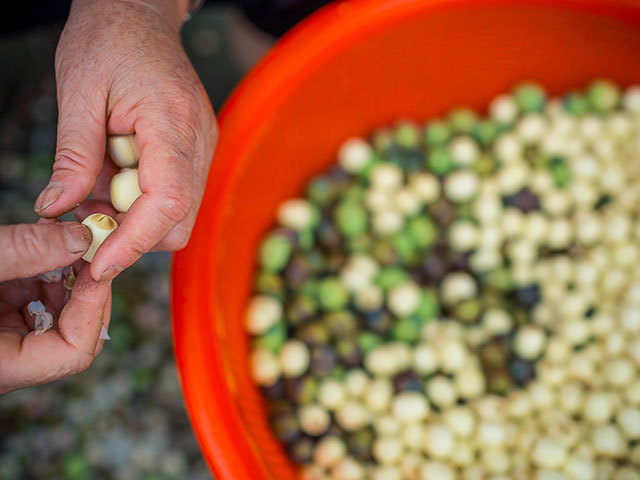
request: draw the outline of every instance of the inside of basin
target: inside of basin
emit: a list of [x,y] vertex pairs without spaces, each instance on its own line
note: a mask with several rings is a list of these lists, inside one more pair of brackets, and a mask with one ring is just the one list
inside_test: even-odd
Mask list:
[[[415,8],[369,9],[356,23],[330,33],[311,39],[307,53],[314,52],[313,58],[298,55],[287,60],[292,67],[274,86],[267,105],[250,97],[260,89],[261,76],[278,76],[276,57],[259,68],[225,114],[216,164],[232,164],[215,213],[204,204],[199,223],[209,214],[220,216],[219,240],[210,265],[215,288],[212,294],[217,347],[223,358],[227,384],[236,403],[251,450],[268,472],[254,478],[295,479],[293,468],[278,441],[270,434],[261,397],[250,376],[248,360],[249,342],[242,323],[246,301],[251,292],[257,246],[262,234],[272,226],[278,203],[301,193],[307,180],[330,165],[341,142],[354,135],[366,135],[374,129],[404,118],[421,122],[461,105],[484,111],[489,99],[526,79],[538,82],[552,95],[585,86],[592,78],[607,77],[624,86],[639,81],[640,19],[617,10],[607,11],[602,2],[527,2],[517,5],[506,2],[434,2],[415,2]],[[250,129],[243,126],[253,112],[257,116]],[[234,142],[243,142],[242,148],[232,148]],[[354,14],[346,9],[341,15]]]

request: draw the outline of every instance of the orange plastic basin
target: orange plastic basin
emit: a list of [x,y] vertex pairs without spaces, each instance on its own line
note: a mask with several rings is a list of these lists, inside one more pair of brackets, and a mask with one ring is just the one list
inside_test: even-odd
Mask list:
[[307,179],[328,166],[342,140],[404,117],[421,122],[462,104],[482,110],[493,96],[528,78],[540,82],[553,94],[584,86],[592,78],[605,76],[625,85],[640,82],[640,2],[627,0],[482,0],[362,0],[332,4],[305,21],[278,44],[237,89],[220,114],[221,134],[200,212],[189,245],[175,255],[172,276],[172,306],[175,350],[187,408],[203,453],[216,478],[229,480],[294,479],[297,473],[268,428],[259,391],[251,381],[248,363],[248,339],[242,328],[245,303],[251,292],[256,246],[261,236],[273,223],[276,206],[284,199],[300,193]]

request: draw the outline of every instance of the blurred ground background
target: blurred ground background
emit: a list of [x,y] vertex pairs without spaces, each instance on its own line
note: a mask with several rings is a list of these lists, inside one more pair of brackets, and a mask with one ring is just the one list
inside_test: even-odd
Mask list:
[[[87,371],[71,379],[8,394],[0,398],[0,480],[78,480],[82,479],[153,480],[198,480],[211,478],[194,439],[183,405],[172,349],[168,301],[168,275],[170,254],[148,254],[114,281],[112,319],[109,332],[112,339]],[[34,222],[37,218],[32,209],[33,203],[50,176],[56,137],[56,106],[53,61],[55,48],[62,24],[0,38],[0,224]],[[252,27],[237,10],[225,7],[205,7],[183,28],[183,42],[217,110],[243,73],[266,51],[273,40]]]

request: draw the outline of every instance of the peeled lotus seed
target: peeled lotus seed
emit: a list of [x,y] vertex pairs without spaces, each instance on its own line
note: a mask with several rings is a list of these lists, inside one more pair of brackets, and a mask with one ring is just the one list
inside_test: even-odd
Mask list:
[[85,218],[82,223],[90,229],[92,234],[92,242],[89,248],[82,258],[87,262],[91,263],[97,250],[104,241],[118,226],[114,219],[107,215],[99,213],[94,213]]
[[251,364],[252,375],[256,383],[265,387],[272,385],[278,380],[281,374],[280,364],[277,357],[272,353],[266,350],[255,349],[251,354],[250,362]]
[[283,374],[286,377],[295,377],[303,374],[308,369],[310,361],[310,353],[308,348],[302,341],[296,340],[288,340],[282,347],[279,353],[279,357]]
[[369,163],[372,154],[372,150],[369,144],[365,140],[358,138],[352,138],[345,142],[338,153],[338,161],[344,170],[352,173],[356,173],[360,171]]
[[121,170],[118,174],[114,175],[111,181],[110,190],[111,202],[115,209],[123,213],[127,212],[136,199],[142,194],[138,181],[138,170],[126,168]]
[[282,317],[283,311],[281,303],[272,297],[264,295],[254,297],[251,301],[247,309],[246,318],[246,327],[249,332],[254,335],[258,335],[263,334],[279,321]]
[[108,150],[111,157],[115,164],[122,168],[129,168],[137,166],[139,158],[135,142],[135,135],[113,135],[108,137]]

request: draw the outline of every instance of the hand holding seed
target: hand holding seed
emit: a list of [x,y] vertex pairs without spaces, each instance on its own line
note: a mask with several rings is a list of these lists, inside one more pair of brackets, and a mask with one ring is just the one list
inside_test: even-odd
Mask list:
[[56,65],[59,111],[57,147],[51,180],[35,202],[35,211],[44,218],[55,218],[81,205],[76,213],[79,220],[97,212],[112,216],[119,226],[94,256],[90,269],[93,279],[111,279],[149,250],[178,250],[186,244],[200,203],[217,135],[215,118],[206,94],[181,45],[179,32],[188,2],[175,0],[93,2],[86,0],[75,0],[57,49]]
[[[96,282],[91,278],[88,265],[78,260],[89,251],[93,238],[89,228],[78,223],[41,220],[39,224],[0,226],[0,395],[13,390],[52,381],[77,373],[87,368],[102,346],[100,336],[103,325],[108,326],[110,314],[110,282]],[[78,274],[70,294],[70,288],[75,272],[70,268],[78,268]]]

